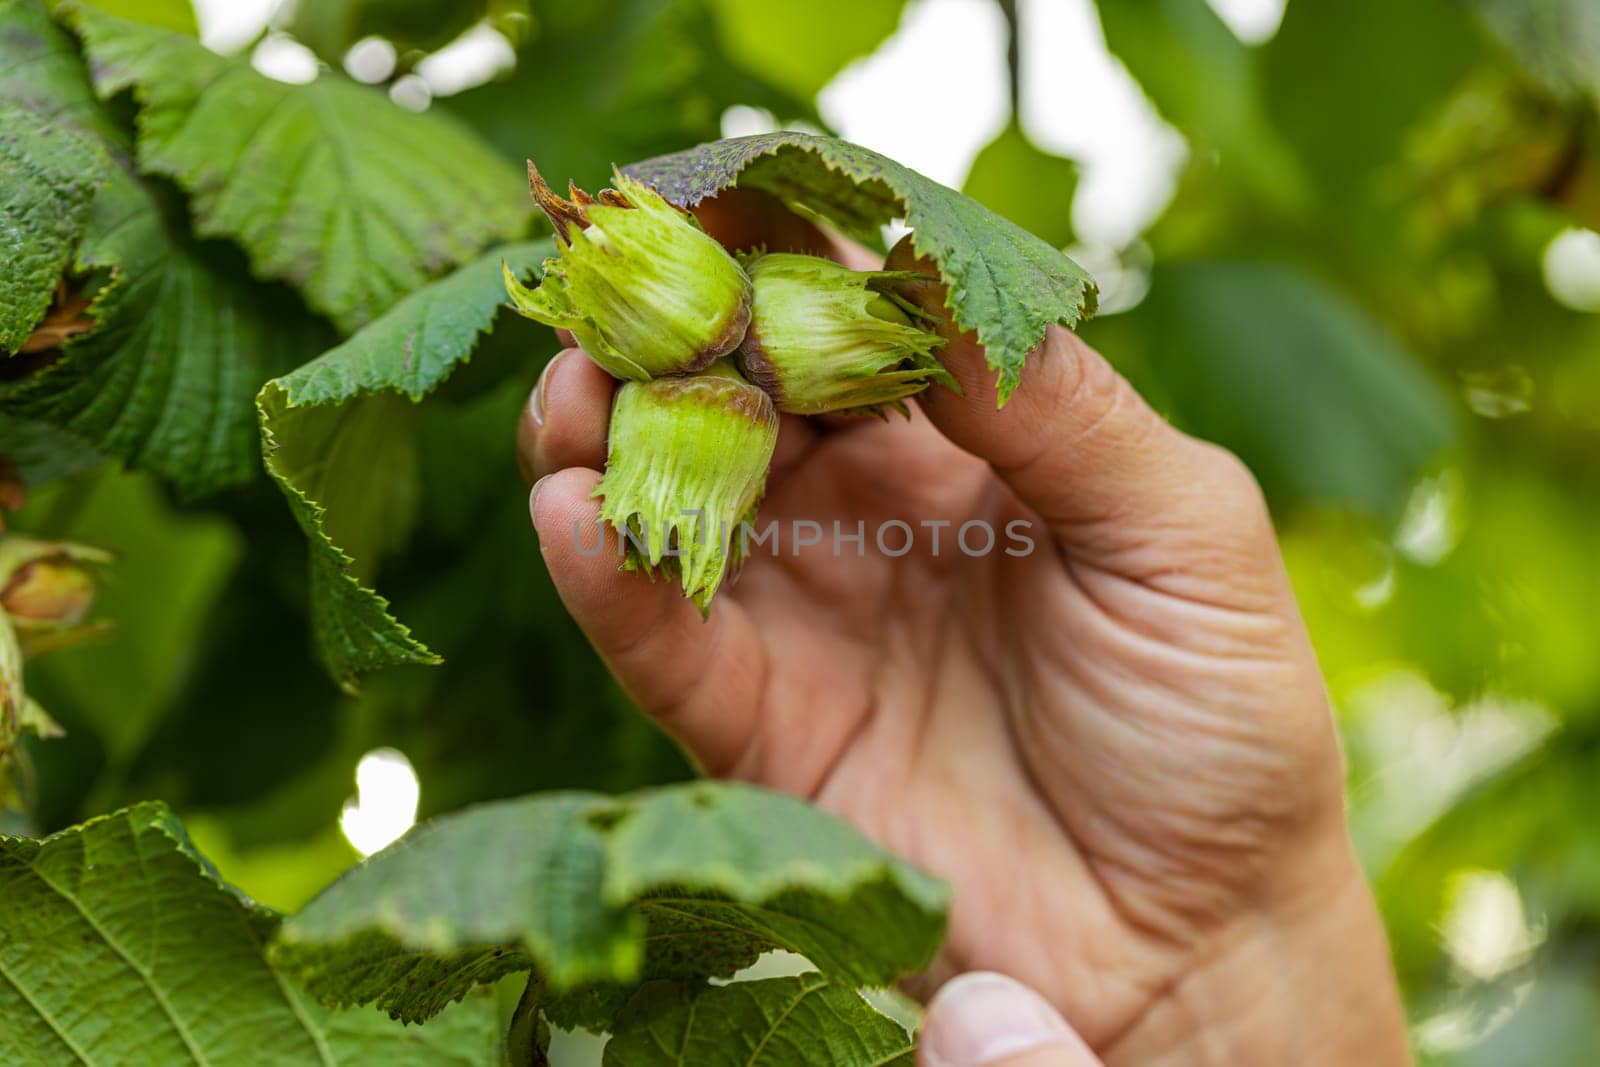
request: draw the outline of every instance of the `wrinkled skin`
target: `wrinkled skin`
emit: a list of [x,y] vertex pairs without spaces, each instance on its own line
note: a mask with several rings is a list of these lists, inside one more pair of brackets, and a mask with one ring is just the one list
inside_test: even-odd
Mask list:
[[[760,520],[784,523],[780,557],[761,547],[705,621],[674,589],[573,550],[572,522],[592,523],[612,382],[574,349],[547,369],[518,434],[526,470],[541,478],[530,503],[542,550],[565,603],[638,704],[674,734],[709,774],[751,780],[809,797],[955,886],[950,937],[924,989],[961,970],[1000,970],[1040,990],[1108,1063],[1405,1063],[1405,1041],[1382,934],[1350,850],[1341,801],[1342,768],[1323,684],[1256,483],[1234,456],[1175,431],[1099,356],[1066,330],[1051,328],[1003,411],[976,341],[946,324],[944,358],[965,395],[934,387],[910,419],[785,420]],[[878,265],[750,194],[726,194],[699,209],[704,225],[727,244],[829,253],[861,268]],[[868,530],[863,556],[823,543],[794,555],[787,535],[793,518]],[[956,527],[983,519],[998,533],[998,550],[974,559],[951,543]],[[872,531],[895,518],[917,529],[914,550],[899,559],[878,552]],[[1034,550],[1010,556],[1006,528],[1024,522]],[[941,290],[930,282],[915,297],[926,310],[945,317]],[[890,269],[917,266],[904,245],[890,255]],[[922,520],[946,520],[938,553]]]

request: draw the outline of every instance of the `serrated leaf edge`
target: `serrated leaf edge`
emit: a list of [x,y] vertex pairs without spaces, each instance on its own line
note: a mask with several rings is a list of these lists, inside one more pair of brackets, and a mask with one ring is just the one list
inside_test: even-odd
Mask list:
[[[828,159],[823,151],[829,141],[834,141],[885,159],[890,158],[853,142],[795,131],[780,131],[779,138],[744,161],[730,182],[700,196],[675,202],[681,207],[693,207],[723,190],[737,187],[739,176],[758,159],[777,156],[783,149],[792,148],[811,153],[826,168],[861,188],[874,181],[884,186],[898,205],[911,230],[911,247],[916,254],[943,266],[918,243],[917,228],[912,221],[912,206],[907,197],[884,178],[861,179]],[[958,330],[974,333],[984,347],[986,364],[998,374],[997,407],[1003,407],[1019,381],[1024,361],[1011,368],[993,354],[982,330],[968,326],[955,298],[964,291],[953,286],[941,271],[940,279],[946,288],[944,304]],[[1075,313],[1052,320],[1057,324],[1070,329],[1095,314],[1098,307],[1098,286],[1084,270],[1084,280],[1077,284]],[[1041,343],[1047,330],[1041,329],[1029,342],[1023,358]],[[635,164],[621,169],[627,174]],[[995,216],[1003,222],[1015,226],[1001,216]],[[753,137],[774,137],[770,134],[758,134]],[[951,189],[953,196],[965,195]],[[909,171],[903,164],[889,160]]]
[[[734,886],[740,876],[723,871],[714,876],[727,881],[689,890],[675,881],[641,882],[624,898],[611,874],[618,864],[610,845],[611,833],[599,832],[604,860],[601,892],[609,909],[639,914],[654,901],[703,894],[705,901],[758,911],[768,910],[787,892],[808,892],[841,905],[879,886],[894,887],[906,901],[939,926],[938,936],[930,938],[928,952],[905,969],[909,972],[924,968],[936,954],[947,922],[945,911],[952,892],[947,882],[910,865],[877,846],[881,855],[864,857],[842,868],[798,862],[782,874]],[[301,950],[312,950],[319,956],[334,956],[374,934],[391,942],[406,953],[515,952],[529,961],[529,969],[545,977],[553,993],[569,992],[590,983],[626,983],[639,980],[646,934],[643,922],[637,923],[627,955],[632,963],[608,970],[568,967],[555,975],[539,950],[521,940],[489,944],[454,938],[441,928],[397,923],[394,916],[378,915],[375,921],[328,940],[297,937],[292,916],[278,928],[268,958],[303,975],[306,970],[297,958]],[[615,809],[633,799],[705,785],[699,782],[644,790],[623,797],[580,791],[537,794],[547,801],[566,799],[576,804],[572,818],[593,819],[598,815],[621,814]],[[324,1003],[345,1006],[366,1002],[334,996],[318,996]],[[474,807],[439,817],[427,825],[436,826],[475,811]],[[805,881],[809,871],[822,872],[825,884]],[[531,798],[521,797],[493,803],[518,804]],[[406,848],[404,838],[389,849]],[[740,788],[732,783],[717,783],[723,787]]]
[[[377,644],[390,650],[383,663],[360,667],[341,667],[332,660],[325,648],[319,648],[319,655],[341,688],[354,695],[358,690],[356,680],[361,671],[405,664],[440,665],[444,659],[412,635],[410,628],[392,615],[389,599],[363,585],[353,572],[355,560],[332,540],[325,528],[326,507],[301,489],[279,468],[276,456],[279,445],[272,426],[273,413],[269,408],[278,397],[283,410],[301,406],[294,403],[291,393],[280,384],[280,379],[273,379],[263,386],[255,401],[262,442],[263,461],[268,473],[282,492],[298,501],[305,510],[291,506],[295,518],[308,539],[309,553],[326,552],[341,583],[345,583],[359,599],[367,600],[380,613],[388,632],[368,631]],[[330,401],[307,406],[338,406],[338,401]]]

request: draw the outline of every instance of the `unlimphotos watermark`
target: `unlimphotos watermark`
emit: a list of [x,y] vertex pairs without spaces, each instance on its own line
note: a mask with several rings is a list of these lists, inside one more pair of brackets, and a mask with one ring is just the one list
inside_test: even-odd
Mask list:
[[[1030,520],[1010,520],[999,530],[987,520],[973,519],[957,523],[950,519],[886,520],[869,525],[864,519],[850,524],[835,518],[830,526],[812,519],[769,520],[763,525],[746,521],[730,531],[725,523],[718,523],[719,542],[736,544],[745,558],[764,550],[774,558],[787,552],[796,557],[806,550],[825,550],[838,559],[848,554],[863,558],[870,547],[883,556],[897,559],[918,551],[937,557],[953,551],[975,559],[1001,552],[1010,557],[1027,557],[1036,549]],[[573,520],[572,532],[575,549],[581,556],[594,557],[606,551],[604,524],[593,524],[587,534],[581,521]],[[620,558],[631,547],[640,555],[650,556],[652,541],[647,524],[635,523],[620,531],[614,549]],[[704,511],[686,508],[681,515],[694,521],[694,545],[705,544],[709,530]],[[688,551],[669,530],[661,555],[680,558]]]

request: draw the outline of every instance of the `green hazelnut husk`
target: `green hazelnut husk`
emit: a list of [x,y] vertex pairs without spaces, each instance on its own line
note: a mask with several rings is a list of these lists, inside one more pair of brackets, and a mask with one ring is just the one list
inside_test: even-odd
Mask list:
[[38,540],[18,535],[0,537],[0,609],[12,624],[24,655],[30,657],[55,648],[69,646],[104,631],[104,626],[84,621],[97,595],[100,571],[111,562],[111,554],[101,549],[67,542]]
[[684,593],[705,615],[720,585],[742,563],[744,546],[740,525],[753,519],[778,435],[778,416],[768,395],[740,375],[728,359],[697,374],[623,383],[614,397],[608,440],[607,467],[595,495],[602,499],[601,516],[623,536],[626,567],[679,579]]
[[955,381],[933,354],[942,338],[925,327],[925,315],[893,293],[894,283],[920,279],[914,272],[856,271],[819,257],[787,253],[758,253],[742,260],[753,284],[752,317],[736,357],[743,372],[773,398],[778,410],[805,415],[855,411],[905,410],[904,401],[936,381],[955,389]]
[[568,200],[551,191],[530,160],[529,173],[533,197],[554,226],[559,255],[546,260],[539,286],[528,289],[507,266],[503,274],[513,309],[548,326],[570,330],[589,357],[613,376],[628,381],[699,371],[740,344],[750,317],[751,283],[736,260],[689,215],[670,204],[649,187],[615,172],[616,188],[602,191],[597,199],[570,185]]
[[36,540],[11,534],[0,540],[0,607],[18,626],[59,628],[80,624],[93,603],[97,589],[96,570],[110,562],[110,554],[102,550],[66,542]]
[[30,645],[30,634],[68,633],[79,624],[93,594],[93,583],[86,567],[106,561],[106,554],[83,546],[10,536],[0,538],[0,811],[21,807],[27,771],[20,745],[24,736],[56,737],[63,731],[25,690],[23,660],[41,649]]

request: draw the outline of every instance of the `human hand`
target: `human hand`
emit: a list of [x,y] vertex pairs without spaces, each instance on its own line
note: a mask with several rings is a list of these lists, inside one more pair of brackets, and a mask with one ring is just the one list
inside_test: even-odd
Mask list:
[[[574,349],[548,367],[518,434],[525,466],[540,479],[529,502],[545,559],[564,602],[635,701],[681,741],[709,774],[752,780],[808,797],[955,885],[949,939],[926,985],[965,970],[999,970],[1041,991],[1108,1063],[1405,1063],[1405,1039],[1381,930],[1349,846],[1342,808],[1342,769],[1325,691],[1255,481],[1232,455],[1173,430],[1106,362],[1068,331],[1051,328],[1004,411],[976,340],[949,327],[938,287],[929,282],[915,299],[945,324],[943,358],[965,395],[933,387],[909,420],[784,418],[759,524],[780,522],[780,555],[758,548],[704,621],[673,584],[618,570],[615,554],[583,555],[575,532],[591,543],[613,381]],[[700,210],[705,227],[730,247],[828,252],[828,241],[809,225],[748,195],[724,194]],[[967,555],[952,540],[959,526],[979,520],[996,532],[1027,522],[1034,550]],[[863,554],[824,542],[797,551],[787,535],[796,519],[868,531]],[[896,519],[918,533],[911,551],[897,559],[875,550],[873,531]],[[849,248],[831,250],[853,266],[873,266]],[[915,265],[904,243],[887,266]],[[946,523],[937,551],[926,523]]]

